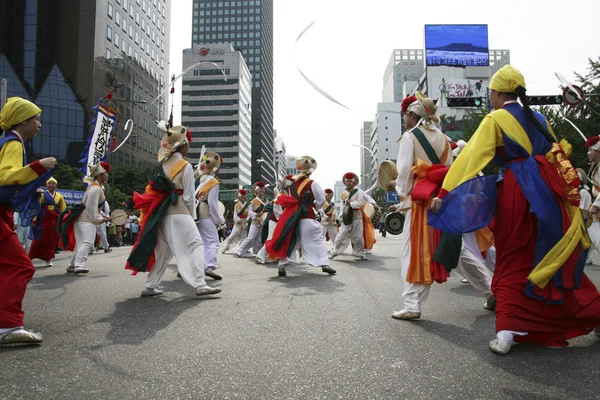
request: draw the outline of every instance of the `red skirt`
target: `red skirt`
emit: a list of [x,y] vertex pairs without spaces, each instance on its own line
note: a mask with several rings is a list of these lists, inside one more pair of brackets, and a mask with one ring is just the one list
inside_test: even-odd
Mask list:
[[42,234],[40,240],[33,240],[31,246],[29,254],[29,259],[51,260],[55,258],[55,250],[58,238],[58,233],[56,229],[56,226],[59,215],[55,210],[46,211],[42,223]]
[[[497,254],[497,261],[492,284],[492,291],[497,300],[496,315],[496,331],[507,330],[529,333],[524,336],[515,336],[515,342],[532,343],[547,346],[566,346],[568,340],[577,336],[588,334],[593,328],[600,326],[600,296],[596,287],[584,273],[578,290],[565,290],[562,294],[563,304],[547,304],[543,301],[531,298],[525,294],[525,288],[528,282],[528,277],[533,268],[537,234],[537,218],[530,211],[530,206],[511,171],[507,169],[503,180],[498,186],[498,198],[495,219],[495,239]],[[574,271],[579,249],[575,253],[563,267],[566,279],[567,271]],[[552,281],[545,290],[557,290]],[[563,221],[567,215],[563,212]]]

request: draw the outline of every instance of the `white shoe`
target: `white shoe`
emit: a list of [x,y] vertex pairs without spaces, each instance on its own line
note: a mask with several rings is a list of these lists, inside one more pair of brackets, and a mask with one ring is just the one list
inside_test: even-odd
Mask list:
[[89,269],[82,267],[74,267],[73,273],[76,275],[81,274],[87,274],[89,271]]
[[330,259],[332,259],[336,257],[337,255],[338,254],[330,253],[328,257]]
[[510,350],[513,344],[513,342],[506,341],[501,339],[495,338],[495,339],[489,342],[488,346],[491,351],[495,353],[500,355],[504,355],[508,353]]
[[147,297],[158,296],[163,294],[163,291],[159,289],[153,288],[145,288],[142,290],[141,297]]
[[255,257],[255,263],[258,264],[265,264],[265,261],[260,259],[257,257]]
[[221,288],[213,288],[207,285],[196,288],[196,296],[200,296],[207,295],[217,294],[221,292]]
[[53,264],[52,260],[48,260],[44,262],[46,262],[46,267],[50,267],[54,265]]

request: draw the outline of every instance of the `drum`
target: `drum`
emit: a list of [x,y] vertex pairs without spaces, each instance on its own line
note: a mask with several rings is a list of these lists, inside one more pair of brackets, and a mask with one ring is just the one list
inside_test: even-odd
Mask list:
[[343,209],[342,214],[342,221],[344,225],[352,225],[353,217],[353,210],[350,205],[346,205]]
[[403,232],[403,227],[405,219],[405,216],[399,212],[392,212],[387,215],[385,219],[385,225],[386,231],[393,235],[398,235]]
[[224,215],[226,211],[226,209],[224,205],[220,200],[218,203],[219,211],[221,216],[225,216]]
[[119,209],[113,211],[110,216],[111,218],[111,223],[117,226],[123,225],[127,222],[128,214],[123,210]]
[[365,204],[365,205],[363,210],[366,216],[370,219],[372,219],[371,218],[375,212],[375,209],[373,205],[369,203]]
[[378,183],[380,187],[387,191],[395,191],[396,181],[398,174],[396,166],[393,162],[389,160],[384,160],[381,164],[378,170]]

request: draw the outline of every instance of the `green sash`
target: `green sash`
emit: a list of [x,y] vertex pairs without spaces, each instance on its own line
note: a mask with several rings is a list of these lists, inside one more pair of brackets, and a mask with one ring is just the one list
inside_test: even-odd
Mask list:
[[427,139],[424,134],[419,128],[416,128],[411,131],[420,143],[432,164],[441,164],[441,162],[435,151]]

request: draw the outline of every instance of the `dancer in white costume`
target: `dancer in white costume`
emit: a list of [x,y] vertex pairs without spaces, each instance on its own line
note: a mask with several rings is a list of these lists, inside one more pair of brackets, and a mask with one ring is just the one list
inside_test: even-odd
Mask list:
[[[281,179],[281,180],[278,184],[278,188],[275,188],[276,196],[271,205],[272,209],[269,213],[268,222],[268,235],[262,247],[254,260],[258,264],[264,264],[268,262],[275,262],[276,260],[267,256],[266,245],[266,241],[271,240],[280,217],[283,212],[283,208],[278,203],[278,198],[281,192],[285,192],[288,187],[293,184],[293,176],[290,174]],[[262,231],[260,235],[264,235]],[[265,228],[263,225],[263,231]]]
[[[100,239],[103,248],[105,253],[111,252],[112,250],[108,242],[107,234],[106,230],[107,226],[106,222],[101,223],[103,224],[98,225],[96,232]],[[102,210],[99,211],[102,216],[110,217],[110,208],[109,204],[105,200]]]
[[77,218],[74,224],[74,228],[76,243],[76,248],[71,258],[67,272],[77,274],[87,274],[90,270],[84,266],[90,253],[95,243],[97,228],[100,224],[110,220],[110,217],[103,215],[100,210],[104,207],[105,198],[102,186],[108,179],[108,175],[110,171],[110,164],[103,162],[96,165],[90,165],[90,175],[83,180],[89,185],[82,199],[82,203],[86,208]]
[[309,265],[316,267],[320,267],[322,271],[331,275],[336,274],[336,270],[330,266],[320,223],[316,219],[316,210],[321,209],[325,200],[325,195],[319,184],[309,178],[317,166],[316,160],[310,156],[303,156],[296,159],[296,168],[298,173],[292,178],[293,182],[279,198],[278,203],[283,207],[284,211],[277,225],[272,239],[266,242],[267,253],[272,257],[279,257],[278,270],[278,276],[286,276],[286,266],[296,262],[296,249],[302,248],[302,256]]
[[230,234],[225,241],[221,253],[224,254],[229,250],[236,241],[243,242],[247,235],[247,223],[249,212],[250,203],[247,203],[247,193],[245,189],[240,189],[237,196],[238,198],[235,203],[233,215],[234,225]]
[[321,225],[323,229],[323,235],[326,240],[327,234],[332,243],[335,243],[335,240],[338,234],[337,223],[336,221],[337,219],[335,204],[333,200],[334,191],[328,188],[324,190],[325,196],[325,202],[321,211],[322,212]]
[[343,207],[351,207],[352,221],[349,225],[342,224],[339,232],[334,242],[333,248],[330,252],[329,258],[332,259],[343,252],[350,242],[352,245],[354,256],[362,260],[366,260],[365,249],[365,244],[363,234],[363,221],[361,209],[366,202],[364,192],[357,186],[359,182],[358,176],[355,173],[349,172],[343,175],[343,182],[346,186],[345,191],[341,194]]
[[209,152],[202,156],[198,168],[201,174],[198,189],[197,187],[199,201],[197,226],[204,246],[204,266],[206,275],[216,280],[221,280],[222,276],[215,271],[218,269],[218,258],[219,238],[217,227],[224,224],[224,218],[219,209],[219,183],[215,176],[222,162],[222,158],[217,153]]
[[264,182],[260,181],[253,185],[253,191],[256,197],[251,202],[251,206],[249,210],[249,216],[252,220],[248,234],[245,240],[241,243],[236,251],[237,257],[241,257],[245,254],[252,248],[254,255],[258,254],[262,245],[261,240],[262,218],[265,212],[266,202],[264,198],[265,186]]
[[[202,242],[195,222],[196,216],[194,173],[192,166],[185,160],[191,139],[191,132],[182,126],[175,126],[164,133],[157,159],[161,164],[163,174],[159,174],[148,186],[144,195],[134,194],[135,207],[144,213],[140,233],[128,259],[127,269],[133,270],[135,274],[140,271],[150,271],[141,294],[142,298],[164,294],[158,287],[162,280],[168,264],[174,256],[176,260],[178,271],[184,281],[195,289],[197,296],[208,295],[219,293],[222,289],[209,287],[206,283],[203,263]],[[161,188],[157,185],[165,181],[164,177],[168,178],[168,183]],[[156,222],[156,218],[160,220],[155,224],[150,224],[149,221]],[[167,207],[161,207],[166,201]],[[171,185],[169,189],[163,187]]]

